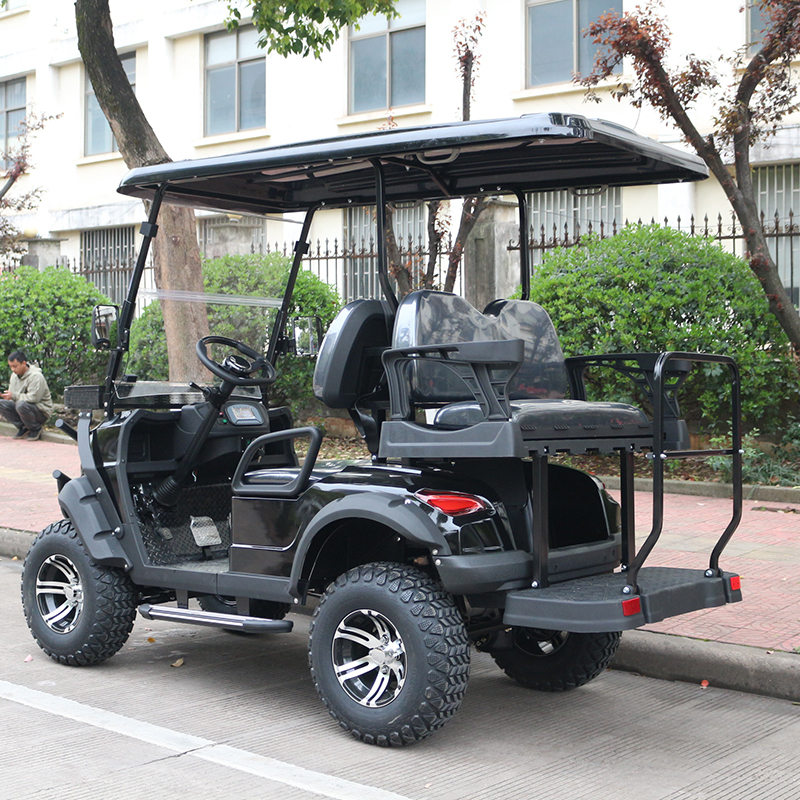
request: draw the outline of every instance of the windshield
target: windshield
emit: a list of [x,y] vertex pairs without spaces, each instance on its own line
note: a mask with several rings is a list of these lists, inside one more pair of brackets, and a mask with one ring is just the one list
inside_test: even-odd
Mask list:
[[[170,407],[203,400],[199,390],[190,386],[190,381],[202,385],[220,384],[220,380],[202,366],[195,350],[196,339],[210,335],[224,337],[241,343],[261,355],[266,353],[288,273],[289,263],[286,257],[250,255],[204,260],[202,267],[203,288],[199,291],[156,289],[151,274],[145,273],[138,295],[137,312],[131,327],[129,348],[116,383],[118,405],[133,404],[140,398],[149,398],[155,406]],[[219,364],[235,350],[225,345],[214,343],[207,346],[208,356]],[[168,344],[168,332],[182,329],[193,331],[192,340],[179,336]],[[255,387],[237,387],[234,394],[259,397],[261,392]]]

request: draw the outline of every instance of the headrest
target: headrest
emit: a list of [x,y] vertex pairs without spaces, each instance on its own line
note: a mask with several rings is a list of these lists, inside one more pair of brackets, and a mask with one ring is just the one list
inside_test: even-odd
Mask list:
[[[399,305],[395,321],[392,348],[403,348],[445,343],[521,339],[525,342],[525,361],[509,384],[509,399],[563,398],[566,394],[567,382],[564,358],[554,327],[546,311],[536,303],[519,300],[498,300],[489,305],[485,313],[480,313],[463,298],[449,293],[422,290],[408,294]],[[470,390],[452,371],[440,364],[416,362],[412,382],[415,402],[450,402],[473,399]]]

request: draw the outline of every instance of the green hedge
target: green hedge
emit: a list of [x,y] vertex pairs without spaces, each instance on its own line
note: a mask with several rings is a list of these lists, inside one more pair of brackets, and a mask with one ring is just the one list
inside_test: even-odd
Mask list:
[[[797,413],[799,377],[786,336],[769,310],[763,290],[743,259],[725,252],[712,241],[657,226],[633,225],[602,241],[595,235],[584,237],[581,246],[550,251],[532,277],[531,298],[545,307],[553,319],[566,356],[626,352],[676,350],[725,354],[736,358],[742,375],[743,414],[746,424],[768,433],[784,426],[788,414]],[[726,382],[728,370],[715,364],[696,367],[687,383],[681,410],[703,430],[718,430],[729,417]],[[591,377],[590,388],[593,399],[631,401],[636,399],[626,379],[608,370]]]
[[[229,256],[205,261],[203,266],[205,292],[231,295],[281,298],[288,278],[290,259],[278,254],[265,255]],[[126,371],[143,379],[166,380],[168,376],[168,362],[160,304],[154,301],[132,325],[130,348]],[[211,305],[209,309],[209,328],[211,333],[242,341],[263,351],[275,317],[275,310],[233,305]],[[313,400],[311,384],[316,359],[307,357],[283,356],[278,363],[279,378],[270,391],[270,404],[275,405],[289,404],[299,412]],[[341,306],[335,290],[308,271],[300,269],[297,279],[290,316],[319,316],[326,330]]]
[[[91,323],[92,309],[95,304],[110,302],[86,279],[63,267],[49,267],[41,272],[35,267],[22,266],[13,272],[0,274],[0,345],[4,365],[7,354],[16,349],[23,349],[31,361],[37,363],[42,369],[53,394],[61,395],[65,386],[77,383],[97,383],[106,366],[108,355],[96,352],[91,345]],[[9,384],[6,376],[2,386]]]

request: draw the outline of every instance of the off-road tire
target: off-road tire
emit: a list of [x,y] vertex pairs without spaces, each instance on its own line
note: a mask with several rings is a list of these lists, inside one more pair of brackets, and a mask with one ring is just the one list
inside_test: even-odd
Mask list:
[[[290,604],[255,599],[250,601],[250,616],[258,617],[264,619],[282,620],[290,610]],[[235,598],[221,595],[204,595],[197,598],[202,610],[217,613],[238,614]]]
[[586,633],[575,633],[514,627],[509,633],[504,646],[499,646],[491,652],[493,658],[507,675],[526,688],[552,692],[569,690],[587,683],[605,670],[616,652],[621,636],[620,632]]
[[[393,563],[372,563],[351,569],[331,583],[314,613],[309,634],[309,663],[313,681],[323,702],[340,727],[362,742],[383,746],[400,746],[420,740],[442,727],[458,709],[466,689],[469,671],[469,643],[461,617],[451,597],[438,582],[417,568]],[[337,664],[341,675],[347,662],[361,664],[363,677],[337,677]],[[375,632],[386,632],[386,651],[375,655],[381,648],[372,648]],[[386,659],[386,665],[371,667],[372,659]],[[382,688],[381,672],[388,674],[386,686]],[[357,675],[359,668],[349,674]]]
[[99,664],[117,653],[127,640],[134,623],[138,596],[134,585],[123,571],[98,564],[90,557],[70,521],[63,519],[45,528],[33,542],[23,565],[21,589],[23,607],[27,623],[35,640],[45,653],[57,662],[71,666],[83,666]]

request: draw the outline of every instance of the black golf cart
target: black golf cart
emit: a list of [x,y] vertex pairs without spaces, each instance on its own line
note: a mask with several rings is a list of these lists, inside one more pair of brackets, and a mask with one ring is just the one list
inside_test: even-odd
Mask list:
[[[291,630],[290,608],[315,604],[309,642],[309,666],[319,695],[340,726],[368,744],[401,745],[426,737],[453,716],[466,690],[471,644],[491,654],[501,668],[521,685],[551,692],[576,687],[597,676],[608,664],[625,629],[742,599],[738,576],[722,571],[718,559],[742,515],[738,372],[730,356],[677,352],[616,354],[565,358],[548,314],[531,297],[525,196],[530,192],[699,180],[708,174],[700,161],[615,125],[572,115],[540,114],[520,118],[390,130],[137,169],[125,176],[118,191],[151,202],[138,263],[122,310],[95,308],[95,344],[111,351],[105,385],[68,388],[65,401],[82,412],[75,431],[84,474],[71,478],[56,472],[63,518],[39,534],[23,566],[22,595],[26,618],[38,645],[57,662],[70,665],[94,665],[114,655],[125,643],[136,617],[274,634]],[[380,221],[388,204],[488,194],[516,197],[519,211],[521,299],[498,299],[478,310],[454,294],[421,289],[397,299],[387,267],[384,225],[378,225],[380,299],[367,297],[346,305],[330,327],[317,355],[314,392],[329,408],[349,411],[372,457],[359,462],[317,462],[322,433],[315,427],[294,428],[291,411],[269,403],[281,356],[291,349],[290,307],[313,216],[321,209],[376,205]],[[286,288],[270,336],[245,342],[212,331],[197,344],[197,358],[217,380],[205,385],[138,380],[123,370],[142,272],[162,202],[245,215],[305,214]],[[693,456],[677,393],[696,363],[713,362],[730,371],[732,446],[735,482],[732,518],[703,569],[644,567],[662,529],[664,459]],[[635,543],[633,476],[634,452],[647,451],[654,464],[653,530],[637,550]],[[648,413],[633,405],[586,399],[585,372],[600,369],[620,370],[643,392]],[[617,453],[621,467],[621,506],[591,474],[548,462],[551,454]],[[297,439],[307,440],[305,456],[296,456]]]

